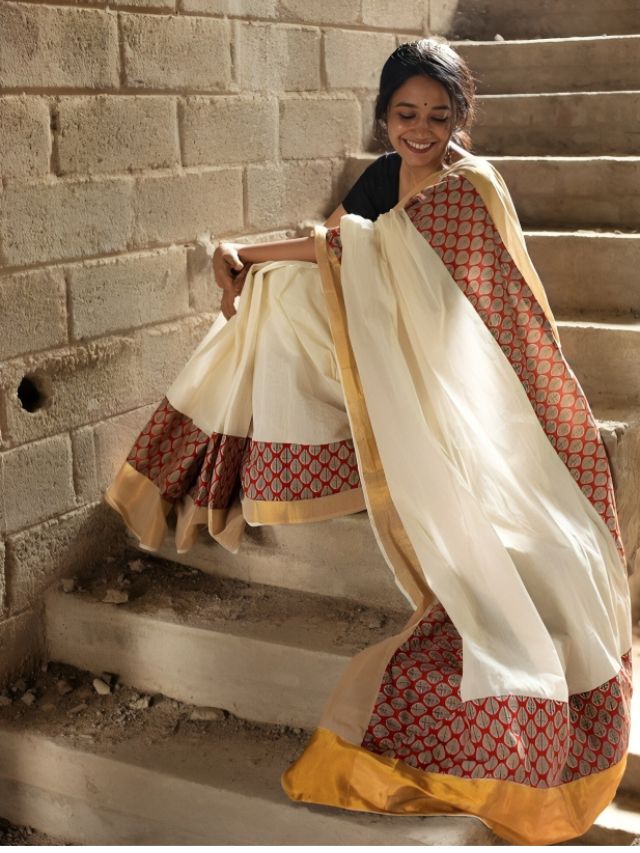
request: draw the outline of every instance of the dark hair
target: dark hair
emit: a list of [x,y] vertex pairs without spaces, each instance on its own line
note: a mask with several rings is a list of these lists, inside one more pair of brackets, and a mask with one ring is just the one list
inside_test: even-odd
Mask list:
[[445,42],[432,38],[424,38],[400,45],[389,57],[382,69],[378,94],[375,106],[376,137],[385,147],[389,146],[385,118],[390,101],[395,91],[409,79],[417,75],[428,77],[440,83],[447,91],[451,99],[453,124],[452,141],[471,151],[471,139],[468,130],[475,116],[475,82],[468,66],[463,58]]

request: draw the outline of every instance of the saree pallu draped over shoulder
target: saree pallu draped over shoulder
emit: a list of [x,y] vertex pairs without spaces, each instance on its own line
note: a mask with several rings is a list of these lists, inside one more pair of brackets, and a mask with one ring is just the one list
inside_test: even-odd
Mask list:
[[492,165],[469,154],[374,222],[348,214],[337,229],[316,231],[318,263],[257,264],[247,276],[237,315],[228,323],[217,322],[171,387],[105,496],[148,548],[157,548],[167,532],[165,515],[175,507],[177,548],[188,549],[201,523],[226,547],[237,551],[242,525],[322,520],[366,508],[381,552],[413,611],[402,631],[359,652],[344,669],[303,752],[281,777],[289,798],[352,810],[401,815],[465,814],[479,817],[501,837],[514,843],[556,843],[583,834],[612,799],[624,771],[628,745],[631,686],[631,619],[627,577],[608,459],[589,404],[562,352],[557,327],[531,261],[506,187]]

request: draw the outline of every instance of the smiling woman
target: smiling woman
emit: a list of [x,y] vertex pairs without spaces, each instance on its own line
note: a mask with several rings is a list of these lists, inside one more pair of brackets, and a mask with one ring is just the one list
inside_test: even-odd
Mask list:
[[[381,156],[368,167],[324,224],[328,227],[336,226],[346,213],[358,214],[374,221],[379,215],[388,211],[409,191],[461,157],[471,145],[467,129],[474,120],[475,87],[470,69],[460,55],[444,42],[436,39],[421,39],[400,45],[387,60],[382,70],[375,110],[377,136],[384,146],[392,150]],[[246,273],[252,263],[273,260],[316,260],[313,238],[301,238],[254,245],[221,243],[214,255],[213,264],[217,283],[223,289],[222,312],[227,319],[235,313],[235,300],[241,291]]]
[[[237,552],[244,525],[323,521],[366,509],[386,564],[413,611],[402,630],[359,652],[345,667],[303,752],[281,777],[284,792],[293,800],[390,815],[476,815],[503,838],[516,843],[555,843],[581,835],[612,799],[624,771],[629,738],[631,681],[631,615],[625,560],[608,457],[588,400],[563,354],[554,317],[530,257],[508,189],[493,165],[461,147],[474,110],[471,74],[455,51],[439,42],[422,40],[397,49],[384,66],[376,114],[393,150],[372,163],[315,237],[250,247],[229,245],[216,251],[216,270],[227,298],[225,309],[172,385],[136,442],[105,497],[149,550],[158,549],[168,531],[165,517],[175,511],[177,550],[189,550],[202,524],[222,546]],[[339,566],[341,555],[327,535],[327,551]],[[236,313],[231,300],[242,289]]]

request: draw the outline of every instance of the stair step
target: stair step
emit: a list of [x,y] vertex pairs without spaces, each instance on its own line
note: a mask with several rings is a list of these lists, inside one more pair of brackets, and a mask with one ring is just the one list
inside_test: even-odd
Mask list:
[[[87,845],[319,844],[334,845],[504,845],[477,819],[470,817],[419,817],[370,814],[294,802],[283,792],[279,777],[303,750],[311,731],[248,721],[227,713],[210,720],[197,719],[199,708],[157,695],[149,707],[135,707],[144,698],[127,686],[117,686],[110,695],[100,696],[91,688],[93,674],[51,663],[47,674],[37,678],[38,699],[30,708],[17,701],[10,707],[0,707],[0,816],[16,824],[30,826],[66,842]],[[637,799],[623,792],[578,842],[585,844],[629,844],[640,835]],[[74,691],[60,697],[54,684],[61,677],[74,685]]]
[[621,155],[637,153],[640,140],[640,91],[608,92],[595,91],[587,93],[486,95],[478,98],[478,115],[472,130],[473,147],[478,154],[521,155]]
[[544,285],[552,309],[557,316],[586,316],[625,314],[640,316],[640,287],[635,286],[635,279],[640,268],[640,234],[583,231],[570,233],[558,231],[526,231],[525,236],[531,257]]
[[[640,33],[640,8],[635,0],[608,0],[607,4],[598,0],[583,0],[577,9],[574,0],[539,0],[534,4],[524,4],[519,0],[502,0],[495,2],[472,0],[459,0],[454,4],[449,4],[452,10],[442,22],[451,38],[469,38],[477,40],[492,40],[497,33],[506,39],[525,39],[532,38],[590,36]],[[442,26],[437,32],[444,31]]]
[[487,42],[453,42],[452,46],[466,59],[476,79],[479,94],[501,94],[640,89],[640,35],[608,36]]
[[[367,512],[361,512],[326,522],[246,528],[240,554],[232,554],[214,543],[206,531],[202,531],[199,539],[187,553],[177,554],[173,542],[173,530],[169,534],[158,553],[160,557],[198,569],[208,574],[324,595],[329,591],[334,598],[351,600],[367,606],[409,611],[409,604],[398,588],[374,538]],[[331,548],[327,548],[327,532],[330,528]],[[130,543],[135,547],[133,536]]]
[[[209,723],[190,719],[191,706],[165,699],[142,711],[130,708],[134,695],[128,687],[108,696],[91,695],[91,675],[63,668],[68,678],[76,677],[79,688],[67,696],[56,698],[56,710],[45,712],[40,701],[30,708],[0,707],[0,814],[15,823],[26,824],[77,844],[189,845],[362,844],[472,845],[501,843],[478,819],[467,817],[420,817],[365,814],[290,801],[281,786],[280,776],[302,751],[310,732],[250,722],[229,715]],[[77,705],[80,689],[89,693],[85,708],[74,715],[68,712]],[[52,675],[61,669],[53,665]]]
[[[541,230],[589,228],[634,230],[640,228],[640,195],[636,189],[640,184],[640,157],[625,156],[571,157],[506,157],[492,156],[488,158],[503,176],[511,193],[520,220],[524,227]],[[340,178],[339,193],[344,195],[374,158],[378,155],[364,154],[349,157]]]
[[[367,607],[388,609],[408,614],[411,608],[394,583],[391,572],[380,554],[366,511],[323,523],[246,528],[239,554],[231,554],[213,541],[204,528],[190,552],[180,554],[176,552],[171,529],[157,555],[167,560],[200,570],[212,576],[293,589],[304,593],[321,594],[328,592],[336,599],[344,599]],[[594,413],[611,459],[624,541],[631,558],[640,540],[640,530],[637,517],[637,493],[640,474],[640,406],[613,405],[609,399],[593,402]],[[560,319],[563,348],[568,356],[574,343],[576,329],[564,327]],[[635,583],[640,588],[640,571],[631,578],[635,598]],[[138,547],[132,534],[129,539],[133,548]],[[615,346],[609,357],[616,358]]]
[[221,707],[247,719],[306,727],[314,726],[331,691],[346,664],[359,650],[404,627],[409,613],[362,607],[355,603],[293,590],[204,575],[196,570],[180,571],[176,565],[151,558],[141,562],[148,567],[133,583],[129,601],[119,605],[103,603],[104,592],[114,581],[120,567],[112,567],[112,579],[94,583],[89,590],[69,594],[52,587],[45,601],[48,658],[97,673],[104,671],[117,672],[123,682],[150,693],[159,692],[185,702]]
[[563,353],[576,375],[591,405],[595,407],[606,402],[611,405],[623,407],[640,407],[640,323],[639,319],[623,320],[614,317],[610,322],[583,320],[557,320]]
[[[630,797],[640,798],[640,691],[635,688],[632,698],[631,729],[630,736],[629,752],[627,760],[627,766],[621,787],[623,792]],[[634,629],[634,643],[632,664],[635,680],[640,664],[640,624],[635,620]]]
[[545,228],[593,227],[632,230],[640,227],[640,195],[637,191],[640,181],[640,157],[489,157],[491,161],[501,173],[512,195],[520,220],[524,225]]
[[640,840],[640,802],[637,797],[633,797],[620,792],[612,804],[601,813],[596,824],[584,835],[574,841],[590,845],[637,845]]

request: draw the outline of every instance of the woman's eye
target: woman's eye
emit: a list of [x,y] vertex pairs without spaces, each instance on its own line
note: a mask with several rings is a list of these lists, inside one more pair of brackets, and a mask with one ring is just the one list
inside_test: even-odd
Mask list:
[[412,115],[408,115],[400,114],[400,118],[404,120],[410,120],[414,118],[414,116]]
[[439,123],[443,123],[447,121],[448,121],[448,117],[440,118],[433,117],[433,120]]

